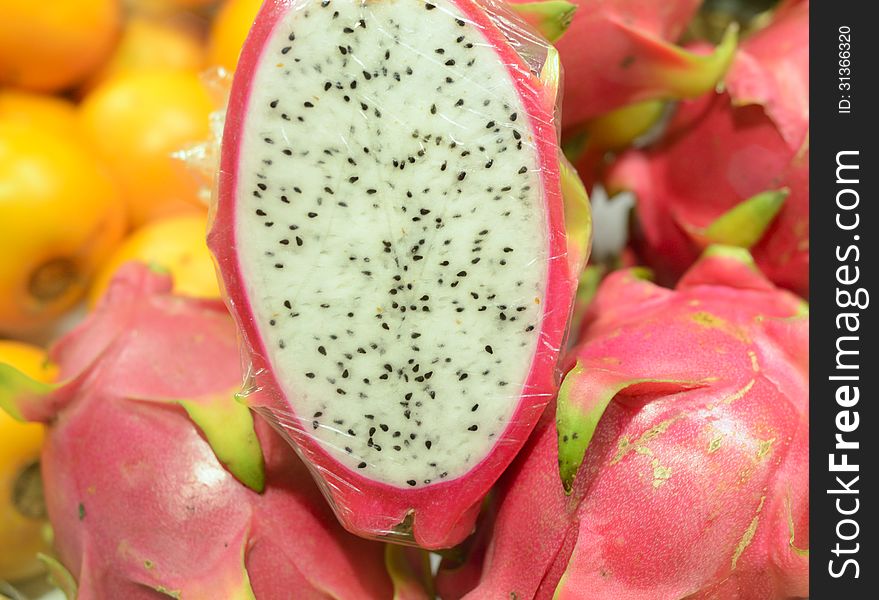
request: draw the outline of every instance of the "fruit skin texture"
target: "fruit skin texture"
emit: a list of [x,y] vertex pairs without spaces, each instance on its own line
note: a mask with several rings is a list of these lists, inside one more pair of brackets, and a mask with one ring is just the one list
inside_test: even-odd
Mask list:
[[0,121],[0,218],[5,232],[0,242],[0,298],[0,332],[25,335],[45,327],[77,301],[86,289],[91,275],[122,238],[125,219],[116,184],[86,146],[75,138],[67,137],[31,124]]
[[701,59],[687,53],[673,45],[701,4],[701,0],[674,0],[670,2],[657,2],[653,0],[571,0],[578,8],[566,33],[556,43],[565,71],[563,126],[568,130],[610,111],[632,103],[661,98],[693,97],[711,89],[727,68],[733,44],[729,43],[714,61]]
[[131,224],[137,226],[158,218],[190,211],[202,205],[199,194],[199,183],[182,161],[171,157],[173,153],[208,139],[210,135],[209,116],[213,109],[213,103],[207,90],[195,73],[168,69],[156,69],[125,74],[104,83],[86,97],[80,109],[80,125],[84,135],[100,157],[106,162],[121,185]]
[[[539,346],[523,389],[539,390],[522,397],[502,439],[481,462],[460,478],[423,487],[407,489],[390,486],[363,476],[340,464],[309,432],[293,413],[269,364],[264,342],[254,323],[235,248],[235,207],[239,142],[247,110],[249,80],[239,74],[255,73],[266,40],[277,22],[289,8],[289,2],[271,0],[264,3],[242,53],[227,112],[221,162],[218,206],[207,241],[217,261],[232,313],[241,328],[250,356],[255,389],[268,390],[266,395],[249,400],[250,405],[282,415],[284,430],[324,482],[324,490],[348,530],[369,537],[387,536],[428,549],[446,548],[457,544],[472,532],[482,499],[503,470],[509,464],[535,424],[554,386],[557,352],[565,335],[577,274],[586,257],[570,252],[571,260],[552,260],[549,265],[546,305]],[[525,87],[539,85],[514,50],[489,21],[484,11],[469,0],[455,1],[469,21],[498,36],[497,49],[517,85]],[[561,194],[551,176],[557,174],[559,155],[555,134],[534,137],[545,166],[547,196],[559,201]],[[568,256],[565,236],[554,233],[564,231],[560,206],[547,206],[552,257]],[[521,94],[534,122],[552,123],[548,93],[541,89]]]
[[[43,489],[36,483],[39,478],[38,463],[44,437],[44,428],[41,424],[19,423],[0,409],[0,497],[4,501],[0,505],[0,539],[4,540],[0,548],[0,579],[10,581],[21,580],[35,575],[44,569],[37,559],[37,553],[47,551],[48,547],[44,539],[45,511],[41,499],[26,496]],[[10,364],[38,381],[49,382],[55,378],[55,367],[48,362],[46,354],[41,348],[10,340],[0,340],[0,363]],[[15,501],[18,495],[24,503],[24,513]]]
[[473,563],[443,565],[437,583],[445,598],[461,598],[461,577],[471,598],[585,598],[606,599],[737,598],[764,599],[808,596],[808,320],[797,297],[773,287],[753,266],[734,253],[716,252],[696,264],[672,291],[642,280],[635,269],[615,272],[606,279],[590,309],[588,336],[569,358],[573,366],[560,390],[557,413],[550,412],[501,482],[485,560],[476,587]]
[[[63,383],[38,394],[13,394],[12,408],[30,420],[51,421],[42,459],[48,509],[60,558],[78,582],[79,598],[157,599],[177,594],[182,598],[284,599],[294,592],[301,598],[392,598],[394,585],[385,569],[384,546],[348,535],[336,521],[303,465],[264,421],[250,421],[250,412],[232,398],[242,379],[235,327],[220,301],[200,301],[171,296],[171,281],[135,264],[121,270],[98,309],[53,348]],[[238,455],[265,455],[265,491],[260,495],[239,482],[221,463],[205,436],[218,451],[230,429],[243,434],[235,447]],[[218,409],[226,411],[220,418],[221,438],[212,437],[204,425]],[[260,480],[233,461],[255,488]],[[198,407],[208,408],[206,421],[199,417]],[[201,428],[194,427],[187,411]]]
[[117,270],[127,261],[141,261],[156,270],[170,274],[174,283],[173,292],[177,295],[200,298],[220,298],[213,260],[205,242],[207,227],[206,215],[197,213],[177,216],[152,222],[138,229],[122,242],[113,254],[101,267],[89,291],[89,302],[93,307],[104,294]]
[[630,189],[637,194],[640,232],[636,239],[642,254],[663,282],[672,282],[696,259],[707,242],[699,233],[729,211],[760,192],[785,188],[790,191],[779,212],[753,216],[743,228],[767,226],[751,251],[758,265],[774,283],[804,296],[808,294],[809,239],[808,42],[808,2],[801,2],[777,14],[775,22],[744,42],[726,80],[726,92],[682,102],[662,142],[644,151],[634,150],[624,154],[607,175],[607,187],[612,190]]
[[111,50],[119,28],[121,13],[119,0],[54,0],[50,7],[26,0],[1,0],[0,8],[4,20],[0,24],[0,86],[12,86],[34,91],[53,92],[69,88],[81,81],[98,66]]
[[209,64],[222,67],[230,71],[234,71],[244,42],[262,3],[262,0],[226,0],[220,8],[213,22],[210,34],[208,49],[208,60]]

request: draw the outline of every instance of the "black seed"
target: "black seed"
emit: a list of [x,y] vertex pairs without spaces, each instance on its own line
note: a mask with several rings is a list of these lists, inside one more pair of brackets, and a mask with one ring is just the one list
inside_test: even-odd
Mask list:
[[493,350],[491,346],[490,345],[486,345],[484,350],[490,354],[493,354]]
[[358,468],[365,468],[367,465],[367,463],[365,462],[361,462],[358,464]]
[[476,405],[475,403],[471,409],[472,412],[474,412],[478,409],[479,405],[478,402]]
[[468,428],[469,431],[477,431],[478,427],[478,426],[474,424],[469,427]]
[[527,172],[527,167],[523,166],[518,171],[519,174],[523,174]]
[[427,449],[430,449],[432,445],[432,442],[428,440],[424,442]]
[[282,48],[281,53],[286,55],[291,49],[290,45]]
[[[424,7],[428,10],[432,10],[437,7],[436,6],[430,3],[426,3]],[[414,486],[414,483],[413,484]]]
[[[414,486],[418,483],[414,480],[408,480],[407,482],[410,486]],[[433,5],[429,5],[427,6],[431,6]]]
[[443,63],[447,66],[453,66],[456,64],[454,59],[450,59],[444,62],[446,63]]
[[318,348],[318,352],[323,355],[326,356],[326,350],[324,346],[319,346]]
[[458,181],[463,181],[466,176],[466,172],[463,172],[463,171],[459,173],[457,177]]

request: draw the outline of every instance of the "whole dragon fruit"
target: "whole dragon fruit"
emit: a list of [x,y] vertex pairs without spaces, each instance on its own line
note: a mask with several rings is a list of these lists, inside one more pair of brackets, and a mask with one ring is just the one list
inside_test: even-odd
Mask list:
[[392,3],[333,0],[295,2],[265,1],[243,50],[232,87],[222,145],[218,203],[209,241],[224,280],[230,307],[251,350],[253,387],[269,392],[250,399],[250,405],[270,414],[314,469],[345,528],[362,535],[411,541],[429,549],[454,545],[470,533],[482,498],[525,441],[557,386],[556,361],[565,337],[577,276],[588,251],[589,222],[584,190],[560,157],[555,111],[560,68],[555,52],[504,5],[487,0],[400,0]]
[[233,398],[242,378],[235,328],[222,303],[171,296],[171,281],[134,264],[123,268],[96,311],[53,349],[63,384],[39,384],[0,364],[0,402],[13,416],[50,423],[42,460],[47,506],[61,563],[48,559],[58,582],[67,588],[70,599],[225,599],[350,598],[379,599],[428,598],[398,564],[407,564],[389,552],[390,569],[402,577],[395,585],[386,568],[384,545],[356,538],[342,530],[304,466],[281,438],[263,421],[253,422],[249,410]]
[[711,242],[749,247],[758,265],[774,283],[803,295],[808,295],[809,238],[808,43],[808,2],[787,3],[778,12],[773,23],[744,42],[727,77],[725,91],[681,103],[662,142],[646,151],[634,150],[623,155],[606,176],[610,190],[631,189],[637,194],[640,231],[637,239],[641,252],[663,281],[674,281]]
[[588,336],[571,357],[572,367],[562,386],[555,415],[550,411],[501,483],[488,538],[475,541],[475,558],[458,565],[447,559],[437,582],[444,598],[626,599],[731,598],[766,599],[808,596],[808,324],[801,300],[770,285],[741,249],[713,249],[685,275],[675,290],[664,289],[640,278],[636,270],[617,271],[606,278],[590,310]]
[[[676,0],[661,2],[654,0],[572,0],[577,9],[565,34],[556,43],[566,74],[564,89],[564,128],[569,130],[609,112],[631,104],[651,100],[695,97],[713,89],[728,68],[735,49],[736,37],[734,30],[730,30],[713,53],[693,53],[675,45],[701,4],[701,0]],[[538,3],[511,0],[517,5],[527,7]]]

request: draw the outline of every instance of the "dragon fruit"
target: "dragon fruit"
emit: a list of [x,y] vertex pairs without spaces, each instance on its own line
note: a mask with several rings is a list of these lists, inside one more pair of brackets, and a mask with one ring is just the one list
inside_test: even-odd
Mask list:
[[596,599],[735,598],[769,599],[808,596],[808,319],[801,300],[767,281],[742,249],[714,247],[685,275],[675,290],[663,289],[641,278],[638,270],[616,271],[604,281],[590,309],[588,336],[570,357],[571,368],[561,388],[555,413],[549,411],[521,455],[501,481],[489,540],[473,560],[458,564],[447,559],[437,581],[444,598],[592,598]]
[[[736,35],[734,30],[729,30],[717,49],[709,54],[688,52],[674,44],[701,5],[701,0],[674,0],[666,3],[653,0],[572,0],[577,9],[565,34],[556,44],[566,72],[564,91],[564,129],[570,130],[615,109],[631,104],[650,100],[695,97],[712,89],[728,68],[735,49]],[[513,0],[517,4],[531,4]]]
[[222,144],[218,201],[209,237],[231,308],[251,352],[253,388],[266,392],[249,399],[249,404],[270,417],[309,462],[346,529],[368,537],[388,537],[430,548],[449,547],[470,534],[483,496],[521,447],[555,390],[557,357],[564,342],[577,276],[587,254],[590,224],[584,190],[560,157],[555,110],[560,71],[556,53],[503,4],[465,0],[401,0],[391,3],[332,0],[297,2],[265,1],[244,47],[232,88]]
[[61,562],[46,559],[70,598],[183,598],[266,599],[299,598],[428,598],[410,577],[395,585],[385,567],[384,546],[352,536],[340,527],[303,464],[267,423],[252,420],[249,410],[233,398],[242,378],[234,324],[221,302],[170,296],[171,280],[132,264],[119,273],[99,307],[79,328],[61,340],[53,350],[64,384],[39,384],[0,364],[0,403],[15,416],[51,424],[42,458],[47,505]]
[[648,263],[655,268],[661,281],[671,282],[688,268],[709,243],[724,243],[750,248],[758,265],[774,283],[804,295],[808,294],[809,239],[808,44],[808,2],[787,3],[772,24],[745,41],[726,80],[726,91],[681,103],[662,142],[647,150],[634,150],[624,154],[608,173],[607,184],[612,191],[631,189],[637,194],[640,229],[636,241]]

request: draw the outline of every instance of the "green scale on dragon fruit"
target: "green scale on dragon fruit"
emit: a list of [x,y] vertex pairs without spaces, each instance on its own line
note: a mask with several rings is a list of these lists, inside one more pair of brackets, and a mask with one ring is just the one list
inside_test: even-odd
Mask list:
[[585,192],[559,153],[555,112],[560,69],[556,52],[504,4],[466,0],[372,2],[328,0],[296,3],[265,2],[243,50],[232,89],[222,145],[218,205],[209,238],[235,316],[249,348],[255,389],[264,390],[249,402],[276,423],[312,467],[344,526],[355,533],[439,548],[456,544],[471,532],[483,496],[523,444],[557,386],[557,359],[564,342],[577,276],[588,252],[590,225]]
[[98,307],[81,325],[57,343],[50,354],[59,365],[62,384],[40,384],[0,363],[0,406],[18,418],[47,423],[48,433],[41,459],[45,493],[58,559],[46,558],[53,577],[71,600],[123,599],[128,600],[267,600],[343,598],[371,600],[428,600],[429,571],[423,553],[357,538],[343,530],[302,462],[273,429],[234,398],[242,377],[235,325],[222,303],[171,296],[171,279],[151,272],[141,265],[125,265]]
[[604,280],[588,312],[585,338],[566,360],[569,366],[555,407],[551,405],[526,447],[500,481],[483,524],[455,559],[445,558],[436,582],[443,600],[497,598],[626,600],[733,599],[769,600],[808,597],[808,316],[805,303],[789,292],[773,287],[742,249],[714,247],[685,274],[674,291],[642,279],[643,269],[617,270]]

